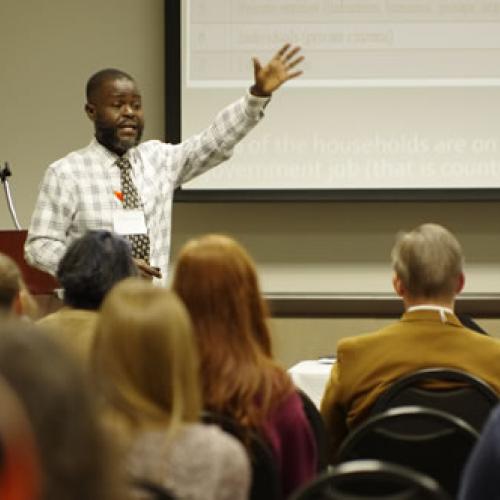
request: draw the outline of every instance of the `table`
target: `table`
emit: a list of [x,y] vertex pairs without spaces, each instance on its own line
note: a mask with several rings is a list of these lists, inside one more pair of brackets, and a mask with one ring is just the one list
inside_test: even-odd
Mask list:
[[332,367],[335,362],[335,358],[321,358],[317,360],[304,360],[291,367],[288,372],[296,386],[304,391],[312,400],[319,409],[321,401]]

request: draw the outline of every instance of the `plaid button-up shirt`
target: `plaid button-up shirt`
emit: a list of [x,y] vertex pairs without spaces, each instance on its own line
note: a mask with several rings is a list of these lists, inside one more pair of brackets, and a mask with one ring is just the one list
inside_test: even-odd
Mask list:
[[[113,231],[113,214],[121,205],[115,194],[120,188],[120,172],[115,162],[119,158],[94,139],[87,147],[71,153],[49,166],[42,181],[36,206],[32,217],[25,248],[25,257],[29,263],[52,274],[56,273],[58,264],[69,244],[89,230],[102,229]],[[176,187],[222,162],[230,157],[236,144],[253,128],[263,115],[263,111],[269,99],[256,97],[248,94],[220,112],[209,128],[177,145],[169,144],[154,140],[145,142],[129,150],[127,154],[132,166],[132,174],[143,204],[146,222],[151,243],[151,265],[160,267],[164,284],[166,280],[171,236],[171,211],[174,191]]]

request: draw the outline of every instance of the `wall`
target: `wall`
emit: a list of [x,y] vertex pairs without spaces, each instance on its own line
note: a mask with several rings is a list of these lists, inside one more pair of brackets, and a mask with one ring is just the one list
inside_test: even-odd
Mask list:
[[[85,83],[91,74],[105,67],[117,67],[131,73],[137,80],[142,90],[147,121],[145,138],[163,137],[164,121],[163,0],[149,0],[140,2],[132,0],[85,0],[0,0],[0,69],[0,162],[9,161],[13,172],[11,186],[21,225],[27,227],[33,209],[39,182],[48,164],[72,150],[86,146],[90,142],[93,130],[83,110]],[[1,200],[0,228],[11,228],[11,221]]]
[[[142,90],[147,120],[145,138],[163,137],[164,108],[163,23],[163,2],[159,0],[136,1],[132,0],[89,0],[82,2],[63,0],[1,0],[0,17],[3,21],[0,33],[0,110],[0,161],[10,160],[14,174],[11,184],[21,225],[27,227],[33,209],[38,184],[47,165],[71,150],[86,145],[91,138],[92,128],[83,111],[85,81],[91,73],[103,67],[112,66],[121,68],[135,76]],[[500,228],[498,203],[324,203],[177,203],[174,212],[173,253],[192,235],[213,231],[231,233],[246,245],[257,260],[265,291],[281,292],[390,291],[390,274],[388,256],[396,231],[430,220],[447,224],[462,240],[468,260],[469,278],[466,292],[500,292]],[[303,357],[332,352],[337,338],[343,335],[372,329],[382,321],[347,319],[274,320],[277,355],[287,365]],[[0,228],[11,228],[10,218],[5,207],[0,210]],[[490,327],[497,329],[494,320]]]
[[[174,211],[173,258],[184,241],[193,236],[206,232],[220,232],[232,234],[248,248],[258,263],[263,288],[269,292],[279,293],[298,292],[306,295],[313,292],[391,292],[391,274],[389,256],[396,232],[402,229],[409,229],[423,222],[434,221],[444,224],[455,232],[462,243],[466,257],[466,285],[464,293],[498,293],[500,289],[500,241],[499,204],[494,202],[456,203],[385,203],[202,203],[177,204]],[[338,340],[344,336],[365,333],[384,326],[395,318],[383,318],[324,317],[320,318],[276,318],[271,322],[277,358],[287,367],[302,359],[311,359],[334,352]],[[500,338],[500,320],[493,318],[478,318],[479,324],[492,335]]]
[[[314,359],[335,353],[337,342],[343,337],[367,333],[383,327],[393,321],[393,319],[365,318],[341,318],[318,318],[314,319],[306,318],[278,318],[271,321],[271,328],[274,344],[274,355],[284,366],[289,367],[301,360],[308,359]],[[476,318],[476,322],[493,337],[500,338],[500,320],[492,318]]]
[[403,228],[407,230],[423,222],[432,221],[446,225],[458,236],[464,248],[468,272],[465,292],[500,292],[500,220],[498,216],[499,206],[498,202],[436,203],[385,202],[381,203],[348,203],[342,202],[290,203],[178,203],[174,213],[174,255],[179,245],[189,237],[205,232],[226,232],[234,235],[247,246],[259,264],[264,290],[271,292],[325,293],[334,292],[391,292],[391,276],[389,257],[396,233]]

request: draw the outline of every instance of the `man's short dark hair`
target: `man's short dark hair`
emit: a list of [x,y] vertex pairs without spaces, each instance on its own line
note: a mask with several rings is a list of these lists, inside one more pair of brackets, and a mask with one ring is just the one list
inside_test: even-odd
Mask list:
[[137,270],[131,252],[130,244],[123,238],[108,231],[101,230],[87,232],[84,236],[76,240],[70,245],[58,266],[57,277],[64,290],[64,302],[74,308],[95,310],[99,308],[106,294],[117,282],[127,277],[137,275]]
[[87,82],[86,87],[86,94],[87,102],[91,101],[96,90],[99,89],[103,82],[108,80],[125,79],[132,81],[135,81],[129,74],[121,70],[113,68],[107,68],[97,72],[91,76]]

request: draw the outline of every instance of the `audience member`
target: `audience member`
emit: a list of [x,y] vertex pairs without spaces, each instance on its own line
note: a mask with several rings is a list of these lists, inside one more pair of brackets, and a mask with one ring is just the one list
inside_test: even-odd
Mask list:
[[137,275],[138,272],[131,254],[129,243],[124,239],[108,231],[101,230],[88,232],[71,244],[59,264],[56,277],[63,288],[65,306],[56,312],[41,319],[38,324],[45,329],[86,363],[88,359],[99,308],[105,296],[114,285],[124,278]]
[[331,375],[321,405],[321,409],[331,441],[330,452],[332,461],[338,448],[347,432],[366,418],[373,403],[396,379],[410,372],[427,367],[440,366],[461,369],[482,378],[500,393],[500,341],[481,335],[464,327],[453,313],[455,298],[464,286],[463,255],[459,242],[446,228],[435,224],[424,224],[408,233],[400,234],[392,251],[392,261],[394,272],[393,283],[396,293],[403,298],[405,312],[399,321],[373,333],[343,339],[338,343],[336,364],[332,368]]
[[145,480],[164,487],[177,497],[193,500],[243,500],[247,498],[250,480],[250,467],[248,458],[242,445],[217,427],[199,423],[201,408],[198,355],[187,310],[173,292],[152,285],[136,278],[131,278],[117,285],[104,301],[97,327],[93,353],[93,368],[106,404],[106,420],[125,448],[127,467],[134,481]]
[[24,316],[34,319],[38,313],[38,307],[26,286],[23,280],[20,269],[12,258],[4,254],[0,253],[0,317]]
[[5,500],[34,500],[40,498],[41,490],[41,474],[38,450],[32,428],[23,405],[17,396],[4,380],[0,378],[0,499]]
[[39,500],[109,500],[118,498],[117,479],[112,470],[112,458],[98,420],[97,410],[81,370],[61,347],[32,325],[16,322],[6,322],[0,328],[0,374],[15,392],[23,404],[34,432],[39,453],[42,472],[42,493]]
[[317,458],[314,437],[302,407],[302,402],[286,372],[274,362],[271,356],[271,338],[266,321],[268,316],[259,288],[255,267],[250,257],[240,245],[229,237],[218,235],[208,235],[190,241],[182,248],[176,267],[173,286],[186,305],[191,315],[200,351],[204,406],[208,410],[231,417],[244,427],[257,430],[268,440],[275,455],[281,478],[283,498],[287,497],[293,490],[314,476]]
[[491,414],[482,432],[479,440],[469,458],[463,473],[458,498],[460,500],[497,500],[500,496],[500,479],[498,471],[500,470],[500,405]]

